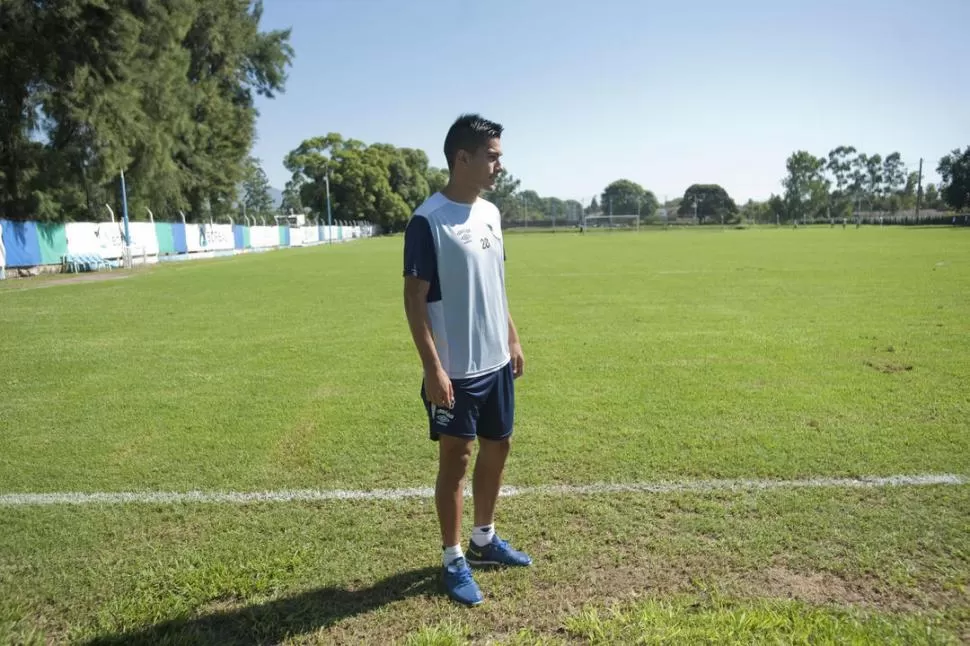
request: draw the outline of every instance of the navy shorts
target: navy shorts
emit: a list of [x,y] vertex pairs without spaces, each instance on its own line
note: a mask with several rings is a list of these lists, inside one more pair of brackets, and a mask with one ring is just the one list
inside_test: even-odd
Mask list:
[[504,440],[512,435],[514,420],[514,378],[512,365],[509,361],[505,366],[493,372],[478,377],[452,380],[456,405],[451,409],[438,407],[428,401],[423,380],[420,395],[428,415],[430,440],[436,441],[443,435],[472,439],[479,437],[490,440]]

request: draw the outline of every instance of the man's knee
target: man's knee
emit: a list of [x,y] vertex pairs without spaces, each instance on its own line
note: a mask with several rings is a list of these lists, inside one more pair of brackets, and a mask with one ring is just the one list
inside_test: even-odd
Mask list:
[[439,442],[439,472],[444,479],[459,480],[465,475],[470,461],[474,442],[470,440],[448,436],[441,436]]
[[500,439],[491,439],[481,438],[481,449],[495,455],[507,456],[510,451],[511,443],[511,436],[507,436]]

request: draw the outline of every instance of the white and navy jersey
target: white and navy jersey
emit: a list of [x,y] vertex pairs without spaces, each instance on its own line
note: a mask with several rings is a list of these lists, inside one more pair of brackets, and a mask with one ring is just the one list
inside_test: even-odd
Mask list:
[[502,368],[510,359],[508,344],[508,310],[506,297],[504,267],[505,255],[500,213],[492,203],[480,198],[473,204],[462,204],[450,200],[440,193],[435,193],[416,209],[405,231],[404,254],[404,274],[430,282],[427,307],[436,349],[443,368],[451,379],[462,379],[480,376]]

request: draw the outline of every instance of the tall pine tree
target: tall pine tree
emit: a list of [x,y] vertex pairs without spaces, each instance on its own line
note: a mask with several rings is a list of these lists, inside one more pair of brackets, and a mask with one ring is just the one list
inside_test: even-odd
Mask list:
[[271,97],[282,91],[293,54],[288,31],[259,32],[263,4],[246,0],[159,0],[150,3],[127,0],[60,0],[56,3],[5,0],[0,7],[0,107],[0,212],[17,219],[89,219],[103,217],[103,204],[118,204],[118,175],[124,169],[128,182],[130,215],[145,218],[150,207],[156,215],[174,217],[180,209],[197,221],[227,214],[237,205],[235,188],[244,177],[255,130],[255,95]]

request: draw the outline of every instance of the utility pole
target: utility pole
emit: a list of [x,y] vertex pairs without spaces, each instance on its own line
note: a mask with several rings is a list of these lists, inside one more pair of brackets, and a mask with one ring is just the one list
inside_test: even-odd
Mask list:
[[921,204],[922,190],[921,179],[922,181],[922,175],[923,159],[921,156],[919,163],[918,180],[917,193],[917,197],[915,213],[916,219],[918,225]]
[[124,251],[123,262],[126,269],[132,269],[131,248],[131,240],[129,230],[129,221],[127,203],[127,195],[124,171],[122,168],[120,175],[121,191],[123,218]]
[[331,228],[332,224],[331,203],[330,198],[329,175],[329,170],[325,176],[326,192],[327,208],[328,224],[328,228],[327,233],[328,243],[332,243],[332,230]]

